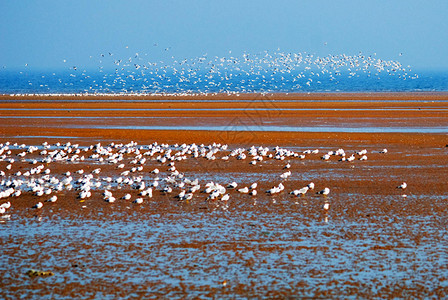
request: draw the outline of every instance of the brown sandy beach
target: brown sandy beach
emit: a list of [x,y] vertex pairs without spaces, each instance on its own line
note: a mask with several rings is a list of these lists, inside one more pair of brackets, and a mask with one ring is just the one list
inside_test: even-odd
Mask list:
[[[69,102],[58,102],[59,97],[24,97],[17,101],[17,96],[2,96],[3,100],[14,100],[14,102],[0,102],[0,117],[14,117],[2,120],[2,132],[4,137],[12,136],[17,133],[17,126],[23,129],[23,135],[58,136],[73,135],[79,137],[93,137],[113,139],[121,139],[130,137],[128,131],[109,129],[91,129],[100,124],[110,128],[115,125],[134,126],[131,138],[137,141],[146,142],[156,141],[163,142],[209,143],[213,142],[236,143],[235,134],[221,134],[214,132],[197,130],[193,132],[174,130],[139,130],[138,126],[157,125],[181,126],[200,124],[204,126],[217,125],[225,126],[223,132],[238,131],[238,127],[259,126],[270,124],[281,126],[295,125],[300,126],[349,126],[388,127],[392,126],[409,127],[415,126],[426,127],[447,127],[448,94],[441,93],[393,94],[323,94],[294,96],[281,94],[277,96],[243,95],[232,101],[218,101],[229,96],[221,95],[205,97],[218,102],[178,102],[178,100],[187,100],[191,97],[167,97],[168,99],[141,97],[115,99],[109,96],[110,102],[98,102],[92,101],[96,97],[62,97]],[[248,136],[254,143],[263,144],[268,141],[274,144],[296,145],[296,139],[330,141],[353,141],[366,139],[374,141],[386,140],[392,144],[401,139],[405,143],[435,145],[442,143],[445,135],[421,134],[346,133],[334,132],[328,133],[313,132],[266,132],[247,132],[243,135]],[[104,118],[100,121],[93,122],[81,117]],[[144,99],[156,102],[131,102]],[[34,116],[42,119],[26,119]],[[245,99],[253,102],[238,102]],[[97,100],[105,100],[101,95]],[[198,101],[203,97],[193,97]],[[51,100],[43,103],[39,100]],[[242,137],[243,142],[249,138]]]
[[[53,296],[57,297],[153,297],[198,298],[281,297],[370,298],[447,297],[448,273],[445,254],[447,250],[448,166],[448,93],[373,94],[244,95],[230,97],[226,95],[179,97],[101,97],[0,96],[0,143],[10,142],[10,153],[0,161],[0,169],[5,173],[0,180],[12,180],[33,167],[32,160],[42,161],[42,143],[79,144],[80,148],[100,144],[137,142],[132,148],[147,152],[148,145],[166,143],[177,153],[180,144],[228,144],[229,150],[217,150],[216,160],[186,158],[174,164],[186,178],[198,179],[202,190],[207,182],[213,181],[225,185],[235,180],[241,188],[257,181],[257,197],[228,189],[230,201],[208,200],[205,193],[195,194],[191,201],[180,201],[175,197],[183,188],[174,188],[172,195],[155,189],[153,197],[140,205],[132,203],[140,192],[131,186],[111,186],[117,199],[130,192],[132,201],[120,200],[112,204],[103,200],[102,189],[92,189],[92,197],[80,200],[76,189],[52,192],[59,197],[56,203],[45,203],[42,209],[32,209],[37,202],[47,200],[25,190],[20,197],[1,198],[0,203],[11,202],[10,217],[2,219],[3,234],[0,240],[3,256],[0,269],[5,275],[0,284],[0,298]],[[69,170],[76,181],[84,176],[75,172],[81,169],[87,174],[100,167],[102,172],[91,179],[100,181],[106,177],[115,178],[130,168],[136,152],[124,153],[125,168],[93,159],[95,148],[82,149],[83,160],[42,163],[61,181]],[[318,154],[307,154],[306,158],[288,157],[283,160],[268,157],[254,165],[248,164],[253,158],[221,160],[233,149],[242,148],[248,150],[252,145],[268,147],[271,154],[277,146],[302,154],[306,150],[320,149]],[[151,170],[160,168],[160,179],[170,175],[168,163],[160,163],[155,156],[142,164],[143,169],[128,176],[141,176],[148,184],[154,180]],[[335,154],[328,161],[321,159],[324,154],[341,148],[357,157],[353,162],[341,162]],[[313,181],[317,188],[301,198],[288,193]],[[54,272],[55,276],[34,278],[24,275],[27,269],[41,269]],[[280,182],[286,187],[283,192],[273,196],[264,192]],[[39,151],[18,156],[31,145],[39,146]],[[328,186],[332,192],[326,197],[315,193]],[[366,148],[368,160],[363,161],[357,152]],[[291,176],[284,181],[279,175],[291,170]],[[404,180],[408,186],[405,190],[396,189]],[[329,211],[322,208],[324,203],[330,203]],[[287,125],[294,131],[282,130]],[[20,150],[20,143],[28,146]]]

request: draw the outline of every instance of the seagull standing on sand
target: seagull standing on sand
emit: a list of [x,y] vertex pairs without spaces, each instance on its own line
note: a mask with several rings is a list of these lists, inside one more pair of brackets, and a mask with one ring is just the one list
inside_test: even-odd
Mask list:
[[321,190],[319,193],[318,191],[318,194],[322,194],[322,195],[326,196],[330,193],[330,189],[326,187],[326,188],[323,189],[325,190]]
[[143,198],[138,198],[132,203],[141,204],[143,203]]
[[292,193],[297,196],[301,195],[305,195],[306,193],[309,189],[309,187],[307,186],[302,188],[298,190],[296,190]]
[[33,205],[33,208],[40,209],[43,207],[43,203],[42,202],[38,202],[34,207]]
[[402,184],[397,187],[397,188],[402,189],[406,189],[407,185],[406,181],[405,183],[404,181]]
[[249,188],[247,187],[242,188],[238,189],[238,192],[243,193],[249,193]]
[[11,203],[9,202],[5,203],[4,203],[0,205],[0,214],[4,214],[8,208],[9,209],[11,207]]
[[11,203],[9,202],[7,202],[2,204],[1,203],[0,208],[9,209],[11,207]]
[[55,203],[57,200],[57,196],[52,196],[51,198],[46,201],[49,202]]
[[286,171],[288,172],[285,172],[279,176],[283,179],[287,179],[290,175],[291,177],[291,171]]
[[116,201],[116,198],[112,196],[108,197],[105,199],[106,202],[113,203]]
[[236,188],[237,187],[237,183],[235,182],[233,182],[229,184],[228,187],[229,188]]

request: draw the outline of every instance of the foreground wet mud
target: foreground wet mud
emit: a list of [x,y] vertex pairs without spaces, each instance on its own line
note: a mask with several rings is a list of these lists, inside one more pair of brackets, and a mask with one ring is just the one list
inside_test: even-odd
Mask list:
[[[447,251],[448,202],[447,133],[334,133],[203,131],[94,130],[86,120],[86,128],[70,130],[41,122],[19,127],[12,133],[12,123],[3,123],[1,134],[1,191],[11,195],[2,194],[0,204],[11,204],[0,217],[1,270],[0,297],[5,298],[113,298],[117,297],[216,298],[292,297],[353,298],[403,298],[446,297],[448,288]],[[256,196],[239,192],[240,188],[249,187],[257,182]],[[417,116],[403,121],[417,128],[425,121]],[[447,122],[446,111],[427,112],[442,122]],[[299,197],[291,193],[312,183],[316,186]],[[53,272],[53,276],[28,276],[30,270]],[[187,195],[196,184],[200,186],[188,200],[178,196],[185,190]],[[388,127],[385,116],[378,116],[374,121]],[[281,183],[285,189],[274,193],[266,193]],[[326,187],[331,190],[327,196],[316,193]],[[116,200],[112,203],[104,191],[109,191]],[[331,123],[324,113],[317,117]],[[225,190],[211,196],[221,185]],[[408,183],[405,189],[396,188],[404,182]],[[238,183],[236,188],[227,187],[232,182]],[[41,201],[43,208],[32,208]],[[353,156],[354,161],[340,161]],[[153,195],[141,193],[150,189]],[[351,122],[348,111],[344,118]],[[48,202],[55,195],[57,202]],[[133,203],[141,197],[142,204]]]

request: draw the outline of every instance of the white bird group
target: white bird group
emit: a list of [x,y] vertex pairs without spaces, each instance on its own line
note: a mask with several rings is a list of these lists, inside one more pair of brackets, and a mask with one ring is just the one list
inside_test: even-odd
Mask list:
[[[324,83],[338,87],[341,79],[354,80],[360,76],[378,78],[383,74],[406,80],[417,78],[417,74],[413,75],[409,74],[411,68],[402,66],[399,61],[378,59],[375,54],[365,55],[361,52],[353,55],[341,54],[337,55],[319,56],[307,53],[286,53],[279,50],[273,52],[265,51],[258,53],[244,53],[240,56],[234,55],[208,57],[206,54],[197,57],[187,58],[177,58],[171,55],[168,47],[164,49],[157,47],[145,54],[136,53],[126,57],[119,58],[115,55],[94,55],[91,59],[97,59],[98,71],[91,73],[78,66],[70,68],[71,73],[65,77],[55,78],[56,86],[42,85],[43,91],[71,89],[75,86],[83,86],[79,93],[93,93],[100,94],[109,93],[120,94],[139,93],[152,94],[169,93],[177,94],[196,93],[204,94],[219,93],[237,94],[251,92],[277,92],[281,90],[287,90],[293,92],[301,92],[320,86]],[[154,61],[150,57],[159,48],[161,52],[157,54],[163,58],[159,61]],[[40,86],[40,84],[29,79],[29,86]],[[107,69],[114,70],[107,73]]]
[[9,202],[7,202],[0,205],[0,214],[4,214],[7,210],[8,209],[11,207],[11,203]]
[[[302,164],[305,156],[319,158],[319,149],[299,151],[298,152],[279,147],[257,147],[228,149],[228,145],[214,143],[210,145],[180,144],[171,145],[154,143],[149,145],[139,145],[135,142],[124,144],[111,143],[105,146],[98,144],[87,146],[69,143],[57,143],[53,145],[46,143],[35,147],[8,143],[0,144],[0,162],[6,162],[5,169],[0,172],[0,199],[21,196],[25,194],[37,197],[48,196],[47,200],[38,203],[33,207],[37,209],[43,208],[43,202],[55,203],[68,200],[60,195],[70,191],[76,192],[80,202],[84,202],[96,193],[103,195],[103,200],[110,203],[125,202],[132,199],[134,204],[142,204],[153,197],[155,193],[180,201],[191,201],[202,197],[200,191],[205,194],[205,201],[229,202],[233,192],[243,198],[245,194],[255,197],[261,197],[257,191],[260,182],[240,183],[233,181],[226,185],[211,181],[201,185],[198,178],[193,178],[177,167],[177,162],[192,159],[211,161],[221,158],[225,164],[232,160],[236,161],[255,160],[263,164],[271,161],[280,163],[279,170],[281,182],[279,182],[266,191],[267,194],[276,195],[284,191],[291,183],[285,179],[295,178],[294,167],[289,161],[285,166],[281,161],[300,159]],[[293,190],[289,193],[301,197],[316,187],[311,181],[308,185]],[[326,161],[335,156],[345,158],[346,153],[342,148],[325,153]],[[51,170],[52,164],[58,163],[72,167],[70,170],[57,174]],[[104,165],[91,170],[78,167],[80,163]],[[12,205],[9,201],[0,205],[0,213],[4,213]],[[331,190],[326,187],[316,194],[328,196]],[[367,155],[366,149],[353,153],[351,157]],[[118,173],[111,176],[103,171],[108,167]],[[15,167],[20,163],[27,163],[27,169]],[[405,182],[398,188],[406,189]]]

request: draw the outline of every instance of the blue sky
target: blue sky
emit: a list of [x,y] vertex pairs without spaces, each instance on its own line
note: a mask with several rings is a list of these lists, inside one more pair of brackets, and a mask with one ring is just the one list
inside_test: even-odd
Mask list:
[[164,59],[164,48],[170,48],[169,53],[177,58],[197,57],[203,54],[225,56],[230,49],[233,55],[239,55],[244,52],[257,53],[266,50],[273,51],[278,48],[285,52],[306,52],[324,56],[328,54],[356,54],[360,51],[366,54],[377,53],[378,58],[399,60],[405,65],[411,65],[415,70],[432,69],[448,70],[448,0],[418,1],[413,0],[343,1],[269,1],[265,0],[249,1],[236,0],[216,1],[205,0],[183,1],[166,0],[162,1],[120,1],[116,0],[100,1],[29,1],[1,0],[0,5],[0,65],[9,68],[22,67],[26,64],[34,68],[58,69],[73,65],[84,67],[95,67],[99,54],[110,52],[123,58],[134,53],[147,53],[152,60]]

